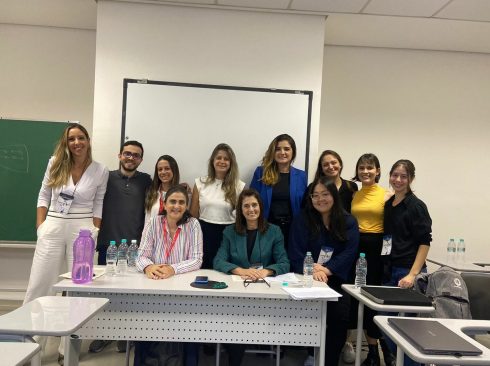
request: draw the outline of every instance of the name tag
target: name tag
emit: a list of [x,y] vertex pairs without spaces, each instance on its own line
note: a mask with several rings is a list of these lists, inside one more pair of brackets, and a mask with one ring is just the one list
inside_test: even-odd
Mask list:
[[58,196],[55,209],[57,213],[59,213],[63,215],[67,215],[74,199],[74,196],[70,194],[64,192],[60,192],[59,196]]
[[392,246],[392,236],[390,235],[384,235],[383,238],[383,245],[381,253],[382,256],[389,255],[391,254]]
[[322,265],[328,262],[331,258],[334,252],[334,249],[330,247],[325,246],[323,247],[322,247],[318,258],[317,263],[322,264]]

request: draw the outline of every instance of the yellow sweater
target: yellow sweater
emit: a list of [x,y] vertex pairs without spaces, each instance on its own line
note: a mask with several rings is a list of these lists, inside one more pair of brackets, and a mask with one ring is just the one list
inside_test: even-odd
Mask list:
[[385,197],[386,192],[385,189],[376,184],[366,187],[362,187],[359,191],[355,192],[352,202],[351,214],[358,220],[359,230],[362,233],[383,233],[383,221]]

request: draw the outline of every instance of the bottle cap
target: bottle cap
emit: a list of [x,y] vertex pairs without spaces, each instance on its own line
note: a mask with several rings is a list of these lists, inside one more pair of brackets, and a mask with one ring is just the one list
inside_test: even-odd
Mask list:
[[365,253],[360,253],[360,257],[365,258]]
[[311,253],[312,252],[308,251],[307,250],[306,255],[311,255]]
[[122,243],[127,243],[127,240],[126,239],[122,239],[121,242]]
[[82,229],[79,231],[79,235],[81,236],[85,236],[83,237],[89,236],[91,235],[91,231],[88,229]]
[[137,240],[136,239],[132,239],[131,241],[132,245],[133,243],[136,244],[137,242]]
[[116,245],[116,242],[113,240],[111,240],[110,243],[110,245]]

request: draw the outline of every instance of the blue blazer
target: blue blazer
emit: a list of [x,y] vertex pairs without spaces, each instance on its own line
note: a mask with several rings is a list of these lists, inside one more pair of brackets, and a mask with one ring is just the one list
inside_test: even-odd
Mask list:
[[[295,216],[300,212],[301,204],[307,185],[306,173],[302,170],[292,167],[290,169],[290,198],[293,217]],[[259,166],[255,170],[250,187],[256,189],[260,195],[264,205],[264,217],[268,219],[269,215],[272,197],[272,190],[273,186],[264,184],[261,179],[263,174],[263,167]]]
[[238,267],[246,269],[250,268],[252,263],[262,263],[263,268],[273,270],[276,275],[287,273],[290,267],[288,257],[284,247],[284,239],[281,231],[279,227],[270,223],[267,231],[263,234],[258,232],[249,262],[247,251],[247,239],[246,235],[241,235],[236,232],[234,225],[231,225],[225,228],[221,245],[214,259],[213,268],[218,271],[229,273],[234,269]]

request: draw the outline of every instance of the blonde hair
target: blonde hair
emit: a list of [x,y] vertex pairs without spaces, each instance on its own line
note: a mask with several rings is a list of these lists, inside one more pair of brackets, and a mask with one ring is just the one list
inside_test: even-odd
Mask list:
[[65,129],[60,138],[54,151],[52,164],[49,171],[48,186],[54,188],[60,187],[66,184],[69,180],[74,161],[68,146],[68,136],[71,129],[79,129],[85,136],[89,144],[87,153],[86,164],[90,164],[92,160],[90,141],[90,138],[87,130],[82,125],[74,123],[70,123]]
[[239,180],[239,172],[237,163],[235,155],[232,149],[229,145],[224,143],[219,143],[214,149],[209,160],[208,165],[208,175],[206,181],[203,183],[207,184],[205,185],[213,183],[216,179],[216,174],[214,166],[214,160],[220,151],[226,152],[229,158],[230,162],[230,167],[225,176],[223,180],[222,187],[225,193],[225,201],[231,204],[232,208],[235,209],[237,202],[237,184]]
[[261,180],[264,184],[269,185],[274,185],[278,182],[279,178],[279,172],[275,158],[275,151],[278,143],[282,141],[287,141],[290,145],[293,151],[291,163],[293,162],[296,156],[296,145],[294,139],[290,135],[286,134],[282,134],[275,137],[271,142],[262,160],[263,174]]

